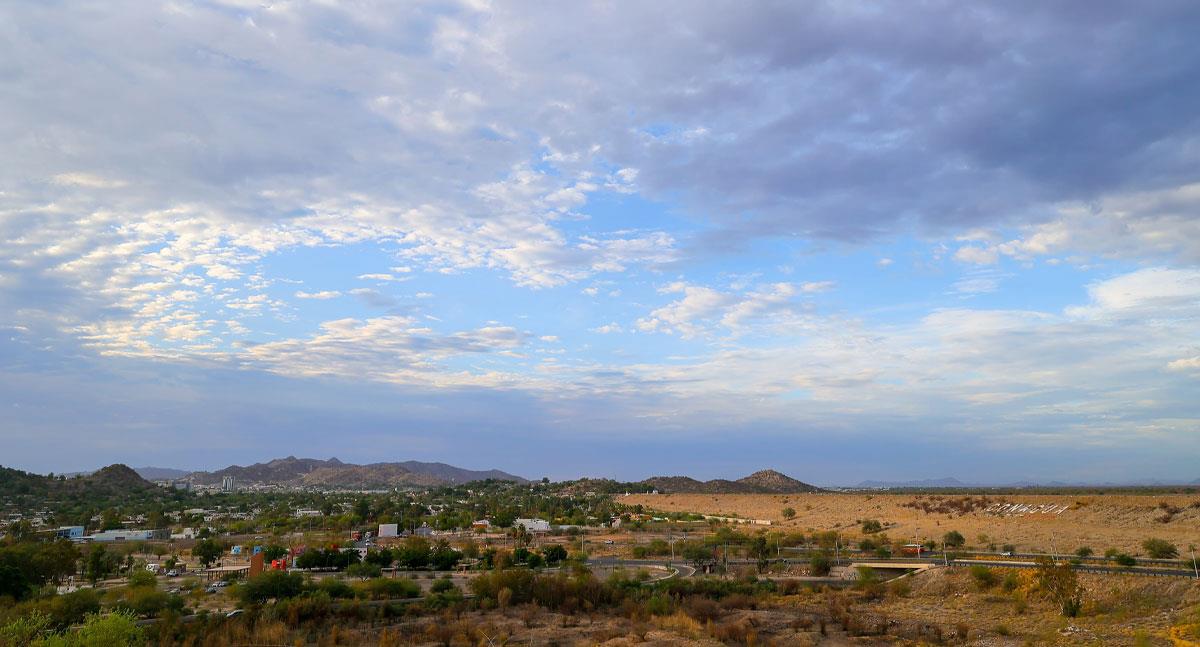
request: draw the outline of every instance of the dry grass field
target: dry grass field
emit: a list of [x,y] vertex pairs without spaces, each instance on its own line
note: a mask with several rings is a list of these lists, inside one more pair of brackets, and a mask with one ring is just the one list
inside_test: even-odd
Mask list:
[[[839,530],[857,538],[862,520],[873,519],[883,522],[886,534],[892,539],[939,538],[950,529],[960,531],[971,546],[1014,544],[1018,550],[1070,552],[1081,546],[1089,546],[1098,554],[1111,547],[1136,555],[1142,552],[1141,543],[1149,536],[1167,539],[1184,551],[1189,544],[1200,545],[1200,495],[1008,495],[983,497],[962,495],[838,494],[761,495],[637,494],[619,498],[620,503],[666,512],[684,512],[772,520],[771,530]],[[1040,511],[1007,512],[999,506],[1021,504]],[[784,508],[794,509],[795,518],[784,519]]]

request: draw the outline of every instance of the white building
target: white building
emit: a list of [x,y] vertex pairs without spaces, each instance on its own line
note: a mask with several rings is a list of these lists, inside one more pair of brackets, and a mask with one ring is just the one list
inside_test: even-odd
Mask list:
[[392,523],[394,524],[380,524],[378,527],[378,537],[382,538],[385,537],[397,537],[399,533],[398,524]]
[[548,521],[534,518],[530,519],[523,519],[519,518],[514,520],[513,527],[515,528],[524,526],[525,530],[531,533],[540,532],[550,532],[550,524]]

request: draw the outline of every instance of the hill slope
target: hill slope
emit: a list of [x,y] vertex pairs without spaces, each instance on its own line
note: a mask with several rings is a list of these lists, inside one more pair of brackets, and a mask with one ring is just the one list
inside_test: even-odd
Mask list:
[[792,478],[774,470],[762,470],[735,481],[720,479],[701,481],[688,477],[679,476],[665,477],[653,477],[642,482],[663,493],[728,494],[784,494],[812,492],[820,492],[819,488]]
[[197,484],[218,485],[225,476],[233,476],[239,485],[262,484],[276,484],[297,487],[335,487],[358,488],[427,487],[490,479],[514,481],[524,483],[526,479],[497,470],[470,470],[441,463],[426,463],[414,461],[360,465],[345,463],[334,457],[326,460],[289,457],[246,466],[233,465],[214,472],[193,472],[186,477]]

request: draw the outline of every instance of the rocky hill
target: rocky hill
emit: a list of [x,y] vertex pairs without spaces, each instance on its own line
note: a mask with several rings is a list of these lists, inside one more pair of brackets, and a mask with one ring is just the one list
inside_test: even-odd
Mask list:
[[196,484],[219,485],[225,476],[232,476],[239,485],[272,484],[300,487],[352,488],[359,489],[401,487],[427,487],[490,479],[525,483],[526,479],[497,470],[470,470],[441,463],[426,463],[413,461],[359,465],[342,462],[336,458],[326,460],[289,457],[246,466],[233,465],[213,472],[194,472],[185,477]]
[[699,481],[693,478],[680,476],[662,477],[653,477],[642,482],[663,493],[728,494],[789,494],[821,491],[820,489],[792,478],[773,470],[763,470],[737,480],[716,479],[708,481]]

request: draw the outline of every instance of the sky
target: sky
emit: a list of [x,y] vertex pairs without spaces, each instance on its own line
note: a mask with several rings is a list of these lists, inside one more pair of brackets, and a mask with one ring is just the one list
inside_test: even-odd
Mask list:
[[736,477],[767,467],[819,485],[952,476],[968,482],[1200,480],[1200,45],[1200,5],[1193,2],[519,2],[19,1],[0,3],[0,465],[42,472],[91,469],[110,463],[208,469],[292,455],[357,461],[432,460],[535,477]]

